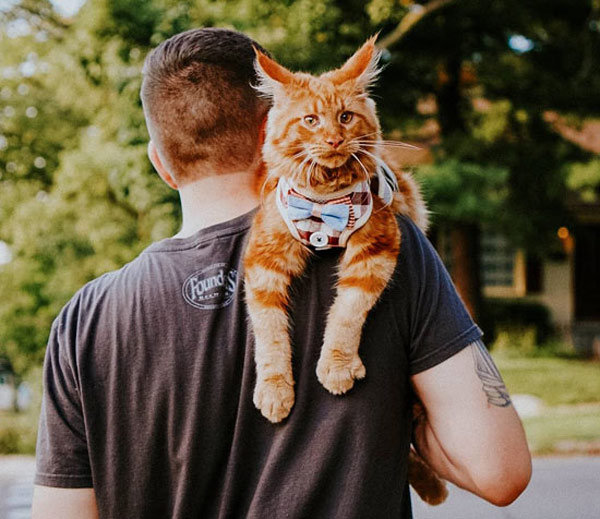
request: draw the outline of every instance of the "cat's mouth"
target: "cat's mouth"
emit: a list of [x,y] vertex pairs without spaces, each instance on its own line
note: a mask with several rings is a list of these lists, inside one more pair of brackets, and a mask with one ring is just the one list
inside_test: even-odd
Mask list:
[[314,159],[317,163],[327,168],[333,169],[334,168],[338,168],[344,165],[348,160],[350,156],[347,152],[335,151],[333,150],[319,154],[319,156]]

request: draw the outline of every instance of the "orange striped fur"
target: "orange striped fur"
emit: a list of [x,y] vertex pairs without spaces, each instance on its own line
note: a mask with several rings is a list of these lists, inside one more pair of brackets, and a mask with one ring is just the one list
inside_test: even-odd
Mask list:
[[[313,197],[330,194],[370,178],[376,171],[376,157],[382,157],[383,144],[374,102],[368,96],[368,87],[377,75],[377,54],[372,37],[341,68],[318,76],[291,72],[257,50],[257,70],[261,82],[257,89],[274,100],[266,123],[263,151],[265,169],[261,174],[263,201],[254,221],[245,255],[245,283],[248,308],[255,336],[255,355],[257,374],[254,403],[266,418],[278,423],[289,415],[294,402],[294,394],[287,312],[289,287],[293,278],[303,272],[310,250],[291,235],[276,206],[275,187],[281,175],[291,179],[303,194]],[[409,174],[399,173],[400,192],[395,194],[391,207],[385,207],[375,195],[372,215],[365,225],[352,234],[341,257],[336,296],[328,315],[321,354],[316,369],[318,378],[324,387],[333,394],[346,393],[356,380],[365,377],[365,369],[358,354],[361,332],[367,314],[379,298],[393,273],[400,248],[400,235],[394,212],[405,213],[424,229],[427,224],[427,212],[417,186]]]
[[[314,198],[333,193],[373,176],[376,170],[375,157],[383,158],[396,173],[399,189],[388,208],[374,195],[372,214],[368,221],[351,235],[340,261],[336,296],[328,315],[321,353],[316,368],[317,377],[324,387],[333,394],[343,394],[352,388],[355,380],[363,378],[367,373],[358,353],[362,329],[368,313],[379,298],[393,274],[400,248],[401,238],[394,213],[407,214],[424,232],[428,224],[428,213],[416,183],[409,174],[401,171],[386,152],[373,102],[368,96],[368,87],[377,75],[377,55],[372,37],[340,68],[317,77],[302,73],[292,73],[257,50],[257,71],[261,80],[258,89],[273,100],[266,127],[263,150],[264,168],[258,176],[264,200],[255,218],[244,258],[247,305],[255,336],[255,355],[257,378],[253,401],[266,418],[275,423],[287,418],[294,403],[294,382],[292,372],[292,351],[288,330],[288,290],[292,279],[303,272],[310,250],[291,235],[276,206],[276,184],[281,175],[291,179],[304,195]],[[442,502],[447,494],[445,484],[412,448],[409,458],[409,480],[423,499],[432,505]],[[319,124],[310,124],[315,117]]]

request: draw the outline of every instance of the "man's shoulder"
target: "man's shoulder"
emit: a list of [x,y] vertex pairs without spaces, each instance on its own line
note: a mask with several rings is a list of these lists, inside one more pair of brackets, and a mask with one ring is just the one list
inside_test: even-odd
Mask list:
[[96,278],[89,281],[79,288],[64,306],[59,314],[57,319],[64,319],[67,315],[75,313],[87,314],[95,307],[99,305],[114,301],[132,281],[138,274],[146,260],[145,250],[132,260],[118,269],[104,273]]
[[398,269],[406,269],[410,272],[412,276],[421,275],[432,268],[436,268],[442,263],[435,249],[423,231],[408,217],[404,215],[397,215],[397,222],[399,227],[401,239],[400,250],[398,264]]
[[96,297],[104,293],[108,292],[129,281],[142,267],[146,259],[146,252],[144,251],[133,259],[118,269],[107,272],[92,280],[91,280],[81,287],[75,295],[81,298]]
[[396,220],[400,230],[401,238],[405,243],[408,240],[412,247],[417,245],[422,246],[429,242],[425,234],[412,219],[405,215],[400,214],[396,214]]

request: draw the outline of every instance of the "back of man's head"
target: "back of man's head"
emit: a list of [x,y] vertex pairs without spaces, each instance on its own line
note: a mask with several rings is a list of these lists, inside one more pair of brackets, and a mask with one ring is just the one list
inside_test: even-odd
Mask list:
[[256,157],[261,124],[268,108],[266,101],[258,97],[251,85],[255,83],[254,58],[253,45],[262,50],[258,44],[243,34],[223,29],[204,28],[190,30],[172,37],[161,44],[148,55],[144,64],[141,96],[150,137],[159,151],[162,161],[179,185],[201,178],[204,172],[221,173],[242,171],[248,168]]

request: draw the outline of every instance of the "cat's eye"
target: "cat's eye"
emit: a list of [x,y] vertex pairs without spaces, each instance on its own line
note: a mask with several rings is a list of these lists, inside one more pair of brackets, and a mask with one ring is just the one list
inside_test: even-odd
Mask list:
[[340,114],[340,118],[339,118],[341,123],[345,124],[349,123],[352,119],[353,117],[353,113],[349,111],[345,111]]
[[319,124],[319,120],[318,116],[314,115],[306,115],[304,118],[304,122],[310,127],[315,127]]

